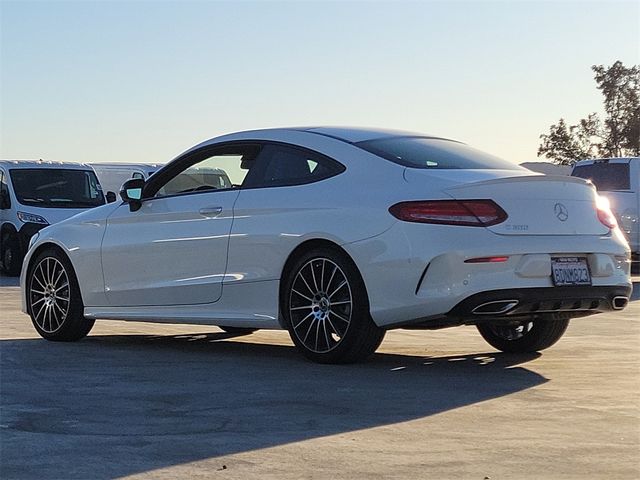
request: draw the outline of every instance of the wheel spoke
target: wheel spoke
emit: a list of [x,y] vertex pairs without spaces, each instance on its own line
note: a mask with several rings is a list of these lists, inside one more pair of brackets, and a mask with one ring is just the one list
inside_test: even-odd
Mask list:
[[[60,272],[54,281],[52,285],[56,288],[60,288],[61,287],[57,287],[58,282],[64,273],[65,273],[63,269],[61,269]],[[65,281],[66,283],[66,278]]]
[[46,298],[44,297],[42,297],[37,300],[31,303],[32,308],[33,307],[39,303],[46,300]]
[[327,322],[323,321],[322,324],[324,332],[324,335],[326,343],[327,348],[327,350],[330,346],[329,340],[327,332],[326,323]]
[[311,268],[311,274],[312,278],[315,288],[315,292],[319,292],[319,290],[318,286],[314,269],[313,265],[313,261],[311,261],[308,263],[310,270]]
[[50,263],[50,258],[47,258],[46,261],[46,279],[48,284],[50,285],[51,283]]
[[330,314],[333,315],[342,321],[346,323],[350,323],[350,320],[343,317],[334,311],[332,310],[330,310]]
[[305,295],[294,289],[292,289],[292,293],[293,292],[297,294],[302,297],[311,302],[313,302],[313,299]]
[[50,305],[47,305],[46,315],[44,315],[48,318],[49,326],[49,331],[51,331],[53,330],[51,318],[51,309]]
[[301,341],[304,343],[306,343],[306,341],[314,325],[314,321],[312,321],[303,340]]
[[[46,307],[46,303],[44,303],[40,308],[35,316],[36,321],[39,325],[40,323],[39,319],[40,315]],[[44,328],[44,319],[43,317],[42,327]],[[33,308],[33,305],[32,306]]]
[[326,290],[329,290],[330,286],[332,282],[336,272],[338,269],[337,265],[334,265],[334,268],[332,272],[328,284],[327,282]]
[[327,320],[330,326],[334,333],[340,337],[344,336],[343,335],[343,334],[339,332],[331,320],[329,316],[328,315]]
[[42,291],[31,289],[30,292],[32,293],[36,293],[41,295],[45,295],[45,293],[46,292]]
[[315,346],[315,351],[320,351],[318,350],[318,346],[320,327],[320,321],[317,321],[316,324]]
[[56,303],[54,303],[54,307],[58,309],[60,312],[63,320],[66,315],[66,310],[64,310]]
[[[37,272],[34,272],[34,274],[33,279],[37,281],[41,288],[46,288],[46,285],[41,282],[37,275]],[[41,264],[38,266],[41,267]],[[40,270],[41,272],[41,269]]]
[[303,305],[305,306],[294,307],[289,310],[295,311],[298,310],[313,308],[313,306],[311,305]]
[[316,293],[309,285],[308,283],[301,272],[299,272],[298,275],[298,277],[300,277],[307,288],[312,295]]
[[351,300],[344,300],[346,301],[331,302],[331,306],[347,304],[351,304],[352,303]]
[[322,266],[320,284],[320,290],[323,291],[324,291],[324,275],[325,269],[326,259],[323,259],[322,262]]
[[329,295],[329,299],[331,299],[335,293],[336,293],[347,284],[347,280],[346,279],[330,294]]
[[296,329],[305,321],[311,316],[313,315],[313,312],[312,312],[307,315],[299,322],[294,326],[294,329]]

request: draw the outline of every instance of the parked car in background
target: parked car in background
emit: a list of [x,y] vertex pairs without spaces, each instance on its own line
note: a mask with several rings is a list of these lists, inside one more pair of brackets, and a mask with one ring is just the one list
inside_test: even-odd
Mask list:
[[108,191],[119,192],[122,185],[125,181],[134,178],[147,179],[162,166],[161,164],[143,163],[90,163],[90,165],[96,173],[104,191]]
[[608,199],[611,208],[631,248],[634,265],[634,271],[638,269],[640,261],[640,157],[626,157],[583,160],[575,164],[571,175],[590,180],[596,187],[599,193]]
[[87,164],[46,161],[13,161],[1,160],[0,165],[0,262],[3,272],[9,275],[18,275],[31,238],[37,232],[48,225],[61,221],[85,210],[105,204],[105,197],[100,184],[93,170]]
[[311,360],[328,364],[359,361],[375,351],[389,328],[435,329],[466,324],[476,325],[482,337],[499,350],[518,353],[537,351],[550,347],[564,334],[570,319],[625,308],[630,298],[629,249],[610,211],[600,203],[594,186],[579,178],[540,175],[453,140],[418,134],[368,129],[328,128],[293,128],[241,132],[207,140],[184,153],[146,180],[129,179],[120,190],[122,201],[91,210],[42,231],[29,250],[21,275],[22,305],[40,336],[55,341],[75,341],[87,335],[97,319],[217,325],[228,332],[248,334],[256,329],[287,329],[296,347]]

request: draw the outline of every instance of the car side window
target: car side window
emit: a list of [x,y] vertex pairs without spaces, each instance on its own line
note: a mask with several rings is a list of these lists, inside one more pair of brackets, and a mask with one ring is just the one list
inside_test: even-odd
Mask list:
[[192,152],[177,160],[168,168],[150,181],[144,192],[144,198],[161,197],[186,194],[194,192],[224,190],[241,187],[250,170],[253,166],[260,148],[257,144],[219,147],[206,147],[195,152]]
[[264,147],[258,159],[256,168],[247,179],[247,187],[291,186],[310,183],[331,177],[345,170],[344,166],[333,160],[318,153],[301,148],[283,145],[268,144]]

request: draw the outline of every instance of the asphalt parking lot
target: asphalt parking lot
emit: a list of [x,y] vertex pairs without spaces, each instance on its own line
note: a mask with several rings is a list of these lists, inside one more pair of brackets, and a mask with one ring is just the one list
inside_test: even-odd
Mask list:
[[640,283],[636,282],[634,300],[624,312],[575,320],[560,343],[540,355],[512,356],[494,352],[471,326],[430,332],[390,331],[378,353],[368,363],[344,366],[324,366],[306,362],[294,349],[286,333],[265,331],[237,338],[216,328],[101,321],[84,341],[71,344],[45,342],[36,335],[27,316],[19,312],[19,290],[14,279],[0,278],[0,438],[0,479],[136,478],[349,479],[399,478],[404,479],[563,479],[567,478],[640,479]]

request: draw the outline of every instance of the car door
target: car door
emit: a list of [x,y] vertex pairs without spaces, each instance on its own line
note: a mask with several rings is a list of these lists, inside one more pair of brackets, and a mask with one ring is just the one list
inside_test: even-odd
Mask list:
[[329,189],[323,181],[343,172],[346,168],[336,161],[318,153],[304,148],[281,144],[266,144],[261,151],[254,168],[249,175],[234,207],[235,218],[229,243],[228,265],[225,285],[274,280],[279,279],[284,262],[302,236],[310,232],[329,231],[336,221],[337,195]]
[[[175,160],[145,184],[141,206],[137,211],[131,211],[129,204],[123,203],[108,218],[101,250],[106,296],[110,304],[116,306],[156,306],[201,304],[216,302],[221,296],[227,260],[228,241],[233,219],[233,207],[245,177],[259,149],[257,145],[226,145],[200,148]],[[211,176],[204,174],[213,168],[225,171],[233,183],[224,185],[211,181]]]

